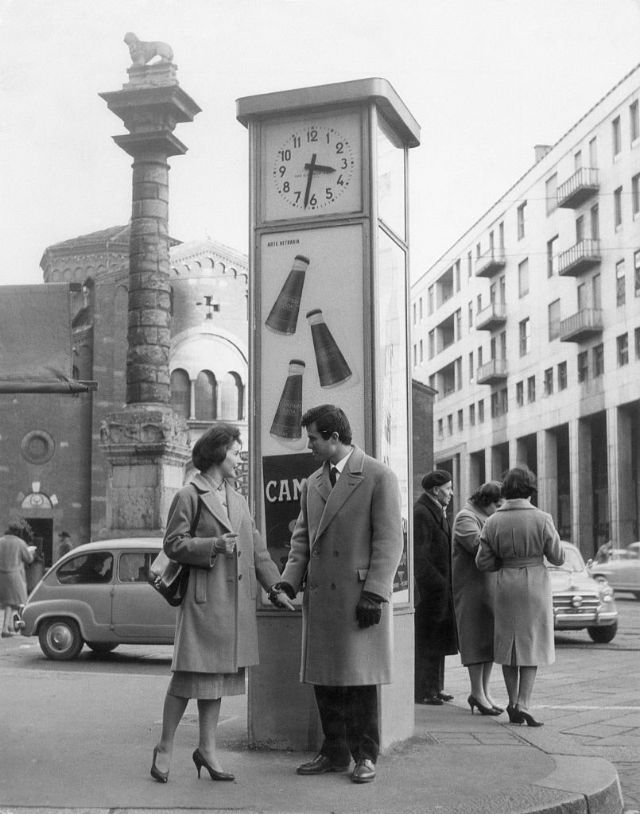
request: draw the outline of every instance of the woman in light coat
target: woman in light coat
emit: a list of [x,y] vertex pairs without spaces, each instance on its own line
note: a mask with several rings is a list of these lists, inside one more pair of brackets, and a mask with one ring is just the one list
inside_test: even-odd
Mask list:
[[[235,775],[223,771],[216,753],[216,732],[222,696],[243,694],[245,690],[244,668],[259,663],[256,615],[257,582],[267,589],[279,580],[279,573],[254,525],[244,498],[227,481],[235,477],[241,448],[239,431],[234,426],[219,423],[197,440],[192,452],[193,465],[200,471],[176,495],[170,507],[163,548],[169,557],[190,567],[187,591],[178,612],[172,668],[173,674],[165,699],[161,740],[153,750],[152,776],[159,782],[167,782],[175,732],[190,698],[197,699],[199,719],[199,747],[192,753],[198,776],[203,766],[214,780],[233,780]],[[294,609],[285,594],[277,594],[281,605]]]
[[33,562],[36,548],[29,545],[32,540],[32,534],[30,526],[25,522],[20,522],[9,525],[0,540],[0,607],[4,607],[4,617],[1,637],[9,637],[16,634],[14,627],[14,618],[20,606],[27,601],[27,589],[25,571],[25,565]]
[[538,666],[550,664],[555,660],[553,609],[551,584],[542,558],[557,566],[564,562],[564,551],[550,515],[533,506],[529,501],[536,488],[534,475],[525,467],[517,467],[508,471],[503,482],[502,492],[505,502],[486,522],[480,537],[480,543],[476,558],[477,567],[483,571],[497,571],[495,602],[494,661],[501,664],[509,699],[507,710],[512,723],[526,723],[530,726],[541,726],[528,711]]
[[489,690],[489,683],[493,665],[494,610],[495,574],[479,571],[475,562],[481,532],[487,520],[502,503],[500,481],[491,481],[482,485],[468,500],[466,504],[456,515],[452,533],[452,584],[459,648],[462,664],[468,668],[471,690],[468,700],[472,713],[476,707],[483,715],[497,715],[505,711],[493,702]]

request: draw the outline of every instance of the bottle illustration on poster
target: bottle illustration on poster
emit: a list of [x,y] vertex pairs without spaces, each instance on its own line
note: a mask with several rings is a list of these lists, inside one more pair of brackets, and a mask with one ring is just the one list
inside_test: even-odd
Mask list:
[[321,309],[314,309],[305,314],[311,329],[312,338],[320,384],[324,388],[332,388],[346,381],[351,378],[352,372],[345,358],[326,323]]
[[306,272],[310,262],[308,258],[302,255],[296,255],[290,271],[277,297],[265,322],[266,326],[276,333],[287,335],[293,335],[296,331],[300,305]]
[[303,376],[306,366],[304,361],[299,359],[290,359],[287,378],[271,425],[270,434],[283,442],[300,442],[302,438],[302,429],[301,425],[302,413],[302,394]]

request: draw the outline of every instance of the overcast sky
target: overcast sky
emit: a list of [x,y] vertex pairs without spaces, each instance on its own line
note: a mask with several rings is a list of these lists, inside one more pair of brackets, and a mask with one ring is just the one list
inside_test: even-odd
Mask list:
[[248,213],[247,132],[235,119],[237,97],[377,75],[389,80],[422,127],[422,145],[411,151],[412,277],[420,276],[533,162],[533,145],[554,142],[640,60],[640,6],[637,0],[89,0],[0,0],[0,244],[2,248],[0,284],[41,282],[40,257],[49,244],[129,221],[131,188],[130,159],[110,138],[125,131],[121,121],[109,112],[98,92],[119,90],[128,79],[129,53],[122,40],[126,31],[172,44],[181,87],[203,108],[193,123],[177,125],[176,134],[189,148],[187,155],[170,159],[170,234],[183,241],[208,237],[246,252]]

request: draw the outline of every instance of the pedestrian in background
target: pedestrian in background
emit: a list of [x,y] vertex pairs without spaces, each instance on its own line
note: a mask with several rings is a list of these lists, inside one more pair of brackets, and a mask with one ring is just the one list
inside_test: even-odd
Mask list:
[[481,571],[476,567],[475,559],[479,544],[480,534],[486,521],[502,503],[501,482],[491,481],[484,484],[472,494],[455,518],[452,533],[452,582],[458,641],[462,664],[468,668],[471,692],[467,700],[473,713],[475,707],[484,715],[498,715],[505,710],[496,705],[490,694],[489,685],[493,664],[495,574]]
[[454,698],[444,691],[444,676],[445,656],[457,653],[457,641],[451,581],[451,530],[446,514],[446,509],[453,495],[452,477],[449,471],[437,469],[426,474],[422,480],[423,492],[414,506],[414,576],[416,589],[415,626],[415,701],[422,704],[439,705]]
[[563,565],[565,555],[551,516],[531,504],[531,497],[536,490],[535,476],[526,466],[509,469],[504,478],[501,492],[506,502],[485,522],[475,562],[481,571],[496,571],[494,647],[494,660],[501,664],[509,699],[507,710],[511,722],[533,726],[543,725],[528,712],[538,667],[550,664],[555,660],[552,591],[548,573],[543,561],[544,556],[553,565]]
[[374,780],[380,744],[378,717],[378,685],[391,682],[393,611],[389,604],[392,595],[393,581],[404,548],[398,480],[390,469],[352,444],[352,432],[346,415],[338,406],[322,405],[306,412],[301,421],[308,434],[308,446],[323,465],[308,477],[302,488],[299,514],[291,540],[291,550],[280,581],[273,587],[285,590],[292,599],[304,585],[301,681],[313,685],[324,736],[319,755],[298,767],[297,774],[308,775],[347,771],[352,757],[356,763],[350,779],[357,784]]
[[[186,595],[178,610],[171,679],[165,698],[161,739],[153,751],[151,774],[158,782],[167,782],[175,733],[190,698],[197,699],[199,722],[199,744],[192,756],[199,777],[203,766],[214,781],[233,781],[235,775],[223,771],[217,755],[216,734],[222,696],[243,694],[245,690],[245,668],[259,662],[256,617],[257,581],[266,589],[279,579],[279,572],[254,524],[245,500],[231,485],[236,475],[241,447],[239,430],[232,425],[218,423],[197,440],[192,451],[193,465],[200,471],[176,495],[170,507],[163,547],[169,557],[190,567]],[[293,609],[285,594],[280,594],[278,602]]]
[[57,559],[59,559],[63,556],[71,551],[73,547],[70,535],[67,531],[61,531],[58,536]]
[[35,553],[35,546],[30,545],[32,538],[32,532],[28,523],[24,521],[10,524],[0,539],[0,606],[4,608],[4,616],[1,636],[5,638],[16,635],[14,620],[20,606],[27,601],[27,591],[25,566],[33,561]]

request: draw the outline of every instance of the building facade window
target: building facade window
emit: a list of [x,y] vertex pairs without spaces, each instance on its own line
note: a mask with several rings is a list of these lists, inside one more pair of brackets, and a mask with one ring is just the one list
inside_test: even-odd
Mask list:
[[640,212],[640,174],[637,174],[632,177],[632,212],[633,218],[636,218]]
[[594,240],[598,240],[600,236],[599,221],[599,206],[596,202],[590,209],[590,220],[591,238]]
[[419,320],[422,321],[423,319],[423,299],[421,296],[419,299]]
[[636,250],[634,253],[634,296],[639,298],[640,294],[640,250]]
[[618,368],[627,365],[629,361],[628,346],[628,334],[625,333],[617,337],[617,354]]
[[593,137],[589,142],[589,166],[592,168],[597,168],[598,164],[597,153],[597,137]]
[[424,360],[423,349],[423,341],[421,338],[419,341],[419,358],[420,364],[422,364]]
[[625,304],[626,300],[626,288],[625,265],[624,259],[616,262],[616,305],[621,306]]
[[547,179],[545,183],[546,209],[547,216],[557,209],[557,174],[555,173]]
[[469,354],[469,379],[472,383],[475,379],[474,358],[474,354],[472,350]]
[[417,303],[414,302],[412,306],[413,320],[413,324],[416,325],[417,323]]
[[588,377],[588,351],[584,351],[577,354],[577,378],[580,383],[587,381]]
[[567,378],[567,362],[562,362],[557,365],[557,372],[558,390],[563,390],[567,388],[568,381]]
[[472,278],[473,272],[473,262],[472,253],[470,250],[467,254],[467,269],[468,279]]
[[614,160],[618,156],[621,151],[621,123],[620,118],[618,115],[612,122],[612,152]]
[[428,336],[428,347],[429,359],[432,359],[435,355],[435,330],[430,330]]
[[552,341],[560,336],[561,311],[560,310],[560,299],[558,299],[549,304],[548,309],[548,333],[549,341]]
[[594,378],[598,377],[604,374],[604,345],[601,343],[593,347],[592,351],[593,357],[593,372]]
[[491,394],[490,404],[491,412],[491,417],[496,419],[499,415],[498,400],[498,393],[496,392]]
[[639,113],[638,100],[634,100],[629,107],[630,140],[632,144],[637,140],[640,135],[640,118]]
[[536,399],[536,386],[535,375],[527,378],[527,397],[528,403],[533,403]]
[[430,315],[434,313],[435,299],[435,289],[433,285],[428,289],[428,314]]
[[636,360],[640,360],[640,328],[636,328],[634,332],[635,344],[635,356]]
[[484,421],[484,401],[482,398],[478,403],[478,417],[479,423],[483,423]]
[[448,434],[449,436],[453,435],[453,414],[449,414],[447,417],[447,422]]
[[518,275],[519,297],[521,298],[529,293],[529,273],[528,258],[526,258],[518,264]]
[[441,440],[444,436],[444,428],[443,419],[438,419],[437,425],[438,437]]
[[520,240],[524,238],[525,234],[525,217],[526,201],[518,206],[517,211],[517,239]]
[[557,273],[558,267],[558,259],[557,246],[558,236],[556,235],[547,242],[547,276],[550,277]]
[[553,376],[553,368],[549,368],[544,370],[543,388],[544,386],[544,395],[547,396],[552,395],[554,391]]
[[519,353],[521,357],[526,355],[530,352],[531,338],[531,327],[529,317],[519,322]]
[[475,426],[475,404],[471,404],[469,407],[469,422],[470,426]]
[[516,383],[516,402],[519,407],[524,405],[524,381],[520,381]]
[[457,413],[457,423],[458,431],[462,431],[464,427],[463,409],[459,409]]
[[499,393],[499,408],[502,414],[506,414],[508,411],[508,388],[502,388]]
[[413,366],[416,367],[417,365],[417,347],[415,343],[413,346]]
[[470,330],[473,326],[473,303],[470,301],[468,304],[468,326]]
[[622,225],[622,187],[618,187],[614,192],[614,227],[617,231]]

